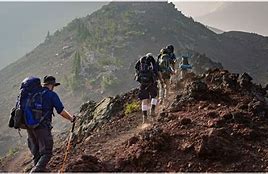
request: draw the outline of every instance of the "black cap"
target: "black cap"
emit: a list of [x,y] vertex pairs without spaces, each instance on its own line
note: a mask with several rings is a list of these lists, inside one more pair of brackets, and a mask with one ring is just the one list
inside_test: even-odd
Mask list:
[[55,86],[59,86],[61,84],[56,82],[56,78],[52,76],[45,76],[43,80],[43,84],[46,85],[50,84]]
[[173,53],[174,51],[174,46],[172,45],[168,45],[166,48],[171,52]]

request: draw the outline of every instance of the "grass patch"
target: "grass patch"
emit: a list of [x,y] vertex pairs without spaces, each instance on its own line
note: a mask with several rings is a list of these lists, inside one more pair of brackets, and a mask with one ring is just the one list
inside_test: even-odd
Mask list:
[[128,103],[125,107],[125,112],[124,110],[125,115],[126,115],[136,112],[140,110],[140,102],[136,101],[131,102],[133,103]]
[[8,151],[6,156],[12,156],[16,154],[19,150],[18,148],[10,148]]

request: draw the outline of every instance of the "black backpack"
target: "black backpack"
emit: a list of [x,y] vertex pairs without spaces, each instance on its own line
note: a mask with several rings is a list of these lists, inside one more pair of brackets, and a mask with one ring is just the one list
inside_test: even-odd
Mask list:
[[138,80],[136,80],[142,84],[148,84],[153,82],[154,81],[153,68],[152,62],[150,62],[146,56],[145,56],[140,59],[140,65],[138,75]]
[[169,74],[173,71],[172,70],[170,66],[170,56],[167,54],[162,54],[159,59],[159,68],[162,74],[163,73]]

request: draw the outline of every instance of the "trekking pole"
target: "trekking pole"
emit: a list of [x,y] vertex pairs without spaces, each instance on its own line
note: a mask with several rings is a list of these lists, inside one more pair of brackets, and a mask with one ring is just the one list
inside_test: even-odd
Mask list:
[[64,158],[62,166],[59,172],[59,173],[63,173],[64,171],[65,165],[66,159],[67,161],[68,154],[71,148],[71,143],[74,131],[75,125],[76,120],[74,120],[72,124],[72,128],[70,134],[67,146]]

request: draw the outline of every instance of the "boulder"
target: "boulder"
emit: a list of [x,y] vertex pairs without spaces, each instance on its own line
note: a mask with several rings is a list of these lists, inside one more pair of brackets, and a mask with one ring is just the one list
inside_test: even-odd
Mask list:
[[182,125],[187,125],[192,123],[192,120],[189,118],[183,118],[183,120],[182,118],[180,122],[181,124]]
[[114,97],[109,97],[105,98],[99,102],[97,103],[93,101],[89,101],[83,104],[80,109],[79,119],[77,125],[77,132],[76,132],[78,139],[79,143],[82,139],[86,139],[90,133],[92,131],[97,128],[102,126],[105,123],[109,121],[112,117],[117,116],[124,114],[124,111],[125,103],[129,103],[135,99],[137,99],[138,89],[134,89],[129,92],[122,95],[118,95]]
[[249,89],[247,88],[251,87],[252,83],[251,80],[252,82],[252,78],[248,73],[244,73],[240,75],[238,79],[238,82],[241,88]]
[[96,172],[105,171],[105,167],[101,162],[100,160],[93,156],[89,155],[81,155],[78,159],[73,162],[72,162],[66,166],[65,172]]
[[191,97],[195,98],[196,99],[200,99],[204,98],[204,97],[208,92],[208,88],[207,84],[199,80],[198,81],[194,81],[187,85],[186,90],[187,90],[187,94]]
[[219,129],[213,128],[209,130],[209,131],[205,136],[204,134],[200,142],[199,146],[196,147],[196,152],[199,157],[202,158],[218,161],[222,161],[227,160],[230,162],[238,158],[239,156],[239,148],[236,146],[235,141],[227,132],[224,128]]
[[229,74],[224,74],[223,77],[223,86],[225,86],[232,89],[236,89],[237,85],[237,80],[239,76],[239,74],[231,73],[227,73]]
[[255,99],[256,100],[252,100],[248,105],[248,111],[253,113],[254,115],[262,117],[267,116],[268,112],[266,111],[268,111],[266,102],[259,101]]

